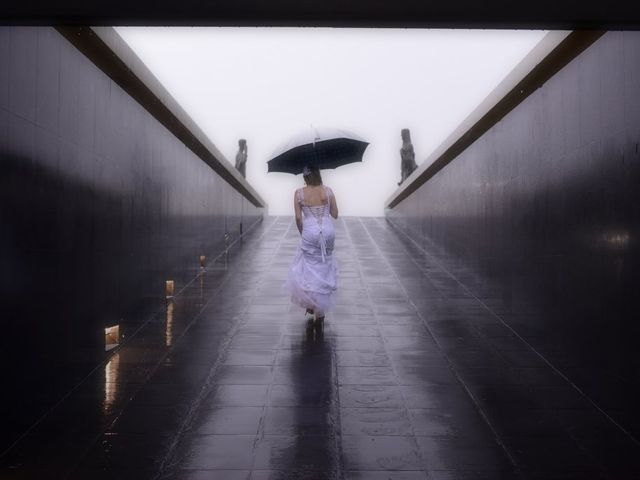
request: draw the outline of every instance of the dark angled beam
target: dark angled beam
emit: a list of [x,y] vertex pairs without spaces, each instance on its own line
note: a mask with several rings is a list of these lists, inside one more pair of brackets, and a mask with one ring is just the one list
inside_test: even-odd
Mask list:
[[[588,30],[584,31],[573,31],[565,38],[541,61],[514,86],[504,93],[502,97],[478,119],[465,130],[453,133],[459,136],[440,153],[435,154],[435,158],[429,158],[415,170],[386,202],[386,208],[393,208],[414,192],[451,162],[530,95],[603,35],[605,31]],[[504,88],[500,84],[491,96]],[[475,117],[476,111],[470,116]],[[450,142],[447,138],[445,145]]]
[[259,195],[223,156],[193,121],[112,28],[96,27],[98,33],[108,39],[112,45],[108,45],[91,27],[58,26],[56,30],[107,75],[163,125],[188,148],[255,206],[260,208],[267,206]]
[[110,0],[98,1],[76,0],[6,0],[0,3],[0,24],[128,25],[274,26],[392,27],[457,28],[519,28],[552,29],[636,29],[640,26],[640,2],[631,0],[584,0],[580,1],[546,0],[439,0],[171,0]]

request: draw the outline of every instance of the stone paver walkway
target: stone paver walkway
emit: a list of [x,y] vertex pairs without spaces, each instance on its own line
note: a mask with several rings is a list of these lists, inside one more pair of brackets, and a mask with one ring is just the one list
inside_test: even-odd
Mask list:
[[291,217],[268,217],[238,245],[183,289],[156,319],[144,325],[114,357],[3,458],[2,471],[9,478],[31,478],[39,472],[60,472],[56,478],[266,479],[571,479],[640,478],[640,448],[502,323],[488,302],[471,295],[448,266],[456,260],[437,257],[397,233],[382,218],[342,218],[336,221],[336,254],[340,265],[338,307],[326,320],[324,335],[306,329],[303,312],[279,291],[299,238]]

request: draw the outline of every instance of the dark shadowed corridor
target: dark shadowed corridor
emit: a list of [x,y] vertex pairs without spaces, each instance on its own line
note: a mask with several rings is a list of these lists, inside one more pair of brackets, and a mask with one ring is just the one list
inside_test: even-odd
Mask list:
[[337,222],[336,253],[340,263],[339,308],[327,320],[324,336],[306,331],[302,311],[292,306],[279,290],[298,240],[291,218],[269,217],[187,284],[175,286],[178,294],[106,362],[85,379],[2,458],[2,478],[26,478],[325,479],[473,479],[634,478],[640,473],[640,446],[502,321],[509,306],[500,301],[501,292],[494,291],[481,298],[471,295],[465,283],[470,280],[459,261],[418,247],[380,218],[343,218]]
[[281,288],[300,239],[293,216],[269,216],[267,202],[211,141],[112,27],[21,27],[0,27],[0,297],[1,310],[0,479],[227,480],[635,480],[640,478],[640,326],[636,301],[640,274],[640,31],[551,31],[435,151],[412,170],[384,204],[384,217],[341,216],[335,221],[339,306],[327,316],[324,333],[306,327],[303,310],[293,306]]

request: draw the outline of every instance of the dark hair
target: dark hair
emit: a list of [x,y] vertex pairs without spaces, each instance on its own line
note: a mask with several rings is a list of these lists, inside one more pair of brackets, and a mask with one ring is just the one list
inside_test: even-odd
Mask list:
[[303,178],[305,182],[308,186],[311,185],[315,186],[323,184],[321,176],[320,171],[316,166],[308,166],[309,172],[308,176],[303,174]]

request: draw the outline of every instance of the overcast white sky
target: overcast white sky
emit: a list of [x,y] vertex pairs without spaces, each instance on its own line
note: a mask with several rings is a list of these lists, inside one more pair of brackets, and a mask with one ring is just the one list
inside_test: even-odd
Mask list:
[[229,160],[234,165],[238,138],[246,138],[248,146],[247,179],[269,204],[268,214],[293,215],[293,191],[303,184],[302,177],[281,173],[267,173],[267,161],[274,150],[291,136],[309,125],[335,127],[354,132],[370,142],[362,162],[322,172],[324,183],[332,187],[342,215],[383,215],[384,203],[397,187],[400,176],[400,129],[409,127],[419,165],[542,38],[547,31],[382,29],[175,27],[117,27],[118,31],[175,98]]

